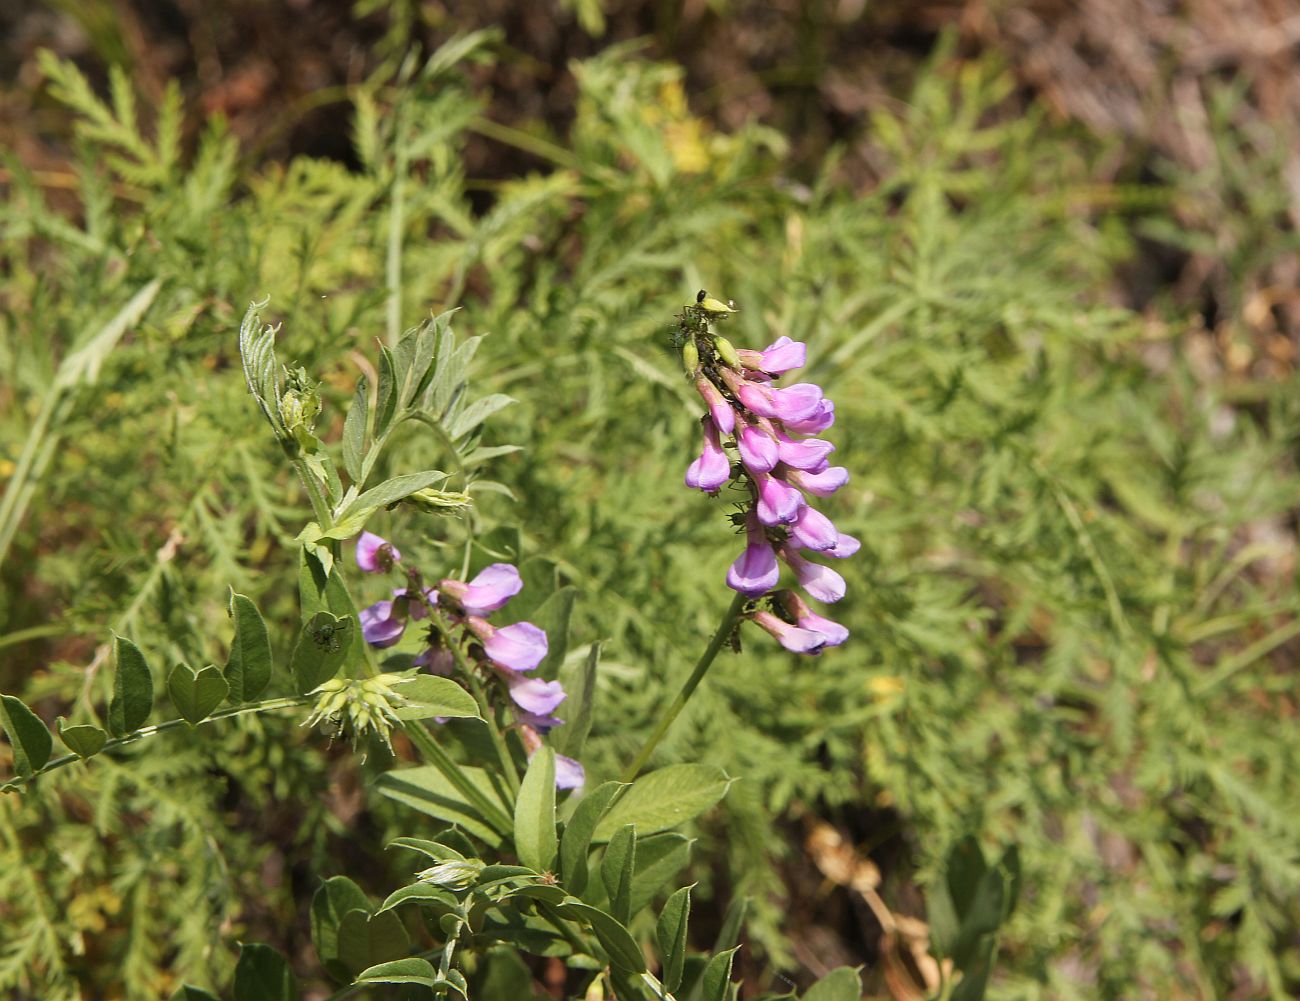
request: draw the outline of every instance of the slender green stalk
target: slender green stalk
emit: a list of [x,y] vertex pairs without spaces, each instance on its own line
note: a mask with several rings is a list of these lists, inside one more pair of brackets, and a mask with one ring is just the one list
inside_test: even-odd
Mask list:
[[620,778],[624,782],[632,782],[643,768],[654,751],[683,709],[733,630],[746,600],[745,596],[738,593],[731,602],[711,640],[673,702],[661,716],[656,727],[636,757]]
[[[194,727],[241,715],[271,711],[305,704],[311,701],[311,696],[293,696],[265,700],[236,708],[213,714],[195,724],[179,718],[144,727],[127,736],[108,740],[98,754],[107,753],[150,736],[184,726]],[[16,777],[5,785],[10,788],[28,783],[39,776],[82,759],[77,754],[67,754],[49,761],[40,769],[26,776]]]
[[386,284],[387,288],[386,319],[387,344],[391,348],[397,344],[401,333],[402,238],[405,221],[404,195],[408,160],[405,141],[403,105],[400,98],[394,107],[394,161],[386,261]]
[[311,503],[316,520],[322,530],[327,530],[331,528],[333,523],[333,517],[326,499],[320,488],[320,484],[303,459],[295,457],[292,461]]
[[504,834],[513,831],[513,820],[497,805],[491,802],[480,789],[472,783],[459,766],[433,738],[422,723],[413,723],[403,729],[422,756],[433,765],[465,796],[467,800],[478,808],[486,820]]

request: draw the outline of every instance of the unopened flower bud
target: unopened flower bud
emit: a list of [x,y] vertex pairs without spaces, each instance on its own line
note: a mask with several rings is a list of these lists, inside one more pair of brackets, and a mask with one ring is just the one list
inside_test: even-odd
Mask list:
[[735,348],[727,338],[720,336],[715,336],[714,341],[714,347],[720,359],[727,365],[734,368],[741,368],[741,360]]
[[421,881],[453,890],[464,890],[472,884],[484,867],[484,863],[477,859],[454,859],[441,862],[419,873],[418,877]]
[[682,361],[684,370],[688,376],[694,377],[699,365],[699,352],[693,337],[688,339],[682,349]]

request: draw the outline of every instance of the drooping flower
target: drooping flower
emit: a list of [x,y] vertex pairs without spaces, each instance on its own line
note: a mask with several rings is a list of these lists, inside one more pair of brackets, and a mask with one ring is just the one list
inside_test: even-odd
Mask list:
[[767,525],[778,525],[794,521],[805,502],[801,494],[782,479],[774,475],[754,471],[753,479],[757,487],[758,497],[755,509],[760,522]]
[[818,653],[827,643],[827,637],[820,633],[793,625],[785,622],[769,611],[758,611],[752,617],[754,622],[777,639],[784,648],[794,653]]
[[835,549],[838,543],[839,534],[834,524],[824,514],[805,504],[799,510],[790,528],[791,538],[801,547],[816,551],[826,551]]
[[726,580],[729,587],[751,598],[760,597],[776,586],[779,579],[779,569],[773,547],[755,516],[751,514],[747,520],[747,544],[745,549],[729,569]]
[[752,472],[766,472],[771,470],[779,460],[779,444],[770,434],[755,425],[745,425],[736,436],[738,449],[745,467]]
[[780,555],[793,571],[799,583],[811,596],[820,601],[831,603],[837,602],[844,596],[846,589],[843,577],[836,571],[828,567],[814,563],[804,558],[789,545],[781,548]]
[[692,462],[687,471],[685,478],[686,485],[709,493],[717,491],[729,480],[731,473],[731,465],[722,447],[716,425],[712,418],[707,416],[702,420],[703,434],[703,447],[700,456]]
[[396,608],[398,603],[392,600],[381,600],[361,610],[358,614],[363,637],[368,644],[377,648],[384,648],[392,646],[400,640],[406,627],[406,615]]
[[783,335],[761,352],[742,349],[737,352],[742,363],[746,368],[775,375],[803,367],[806,363],[806,344]]
[[556,786],[560,789],[574,789],[581,788],[585,782],[585,771],[582,765],[574,759],[557,753],[556,757]]
[[498,629],[479,616],[467,616],[466,624],[482,644],[487,656],[496,666],[510,671],[525,672],[535,669],[545,657],[548,651],[548,640],[545,632],[532,623],[526,622],[515,623]]
[[834,403],[824,398],[811,416],[801,419],[788,419],[784,423],[787,430],[795,433],[806,434],[819,434],[832,426],[835,420]]
[[733,377],[730,381],[737,398],[747,409],[763,417],[785,421],[800,421],[808,419],[817,413],[823,399],[821,387],[808,383],[780,389]]
[[793,469],[808,471],[824,468],[829,453],[835,450],[835,445],[822,439],[812,438],[794,440],[778,433],[775,438],[779,461]]
[[806,603],[794,591],[784,591],[778,596],[786,609],[795,620],[795,624],[800,628],[821,634],[825,639],[825,646],[840,646],[848,639],[849,631],[842,625],[813,612]]
[[715,385],[702,375],[695,383],[697,389],[707,405],[714,424],[721,433],[729,434],[733,432],[735,424],[735,413]]
[[388,572],[401,558],[401,554],[392,543],[373,533],[365,531],[358,538],[355,551],[356,561],[361,570],[368,573]]
[[516,674],[508,678],[509,693],[512,700],[528,713],[540,716],[549,716],[568,697],[559,681],[547,681],[540,678],[523,676]]
[[431,674],[443,676],[451,676],[454,670],[455,660],[451,651],[441,646],[434,647],[430,646],[412,662],[415,667],[427,669]]
[[501,608],[523,588],[523,582],[517,569],[510,564],[496,563],[486,567],[468,583],[450,579],[439,581],[438,589],[458,602],[467,614],[482,617]]
[[829,497],[847,483],[849,478],[848,470],[841,466],[831,466],[819,472],[811,472],[795,469],[788,472],[787,477],[792,484],[818,497]]

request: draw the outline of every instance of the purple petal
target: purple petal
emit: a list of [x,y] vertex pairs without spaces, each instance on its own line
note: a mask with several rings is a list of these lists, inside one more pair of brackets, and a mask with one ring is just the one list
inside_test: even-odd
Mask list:
[[[415,621],[420,621],[428,615],[424,602],[412,599],[408,603],[408,617]],[[438,593],[435,587],[426,587],[423,592],[429,603],[436,607],[438,606]],[[394,598],[401,597],[411,592],[405,588],[393,589]]]
[[813,438],[797,441],[782,436],[777,438],[779,458],[781,462],[790,467],[802,470],[813,470],[826,465],[826,456],[836,449],[831,442],[821,439]]
[[574,789],[579,788],[585,783],[585,772],[582,765],[575,760],[564,755],[556,754],[556,787],[562,789]]
[[788,431],[804,434],[818,434],[826,430],[834,424],[834,405],[832,401],[823,399],[812,416],[800,420],[788,419],[784,422]]
[[715,385],[706,378],[702,377],[696,381],[696,387],[709,409],[714,423],[718,430],[725,434],[730,434],[734,431],[735,413]]
[[825,646],[838,646],[843,644],[849,636],[849,631],[843,625],[811,612],[797,619],[797,625],[802,629],[809,630],[821,634],[825,639]]
[[559,681],[547,681],[540,678],[526,678],[516,675],[509,678],[509,695],[516,704],[531,714],[542,716],[550,714],[568,697]]
[[808,561],[788,546],[782,548],[781,555],[794,572],[801,586],[815,599],[829,603],[837,602],[844,596],[846,589],[844,579],[835,571],[828,567]]
[[524,711],[518,711],[515,715],[517,722],[532,728],[543,734],[557,726],[563,725],[565,721],[552,715],[541,715]]
[[459,600],[468,614],[483,616],[501,608],[522,589],[523,583],[518,571],[514,566],[502,563],[488,565],[469,583]]
[[736,440],[743,463],[751,471],[765,472],[771,470],[778,462],[778,444],[768,433],[756,427],[746,425],[739,433]]
[[730,479],[731,471],[730,463],[721,445],[716,426],[713,420],[707,417],[703,421],[704,444],[701,454],[689,467],[685,479],[685,485],[711,493],[719,489]]
[[544,659],[548,650],[548,642],[545,632],[531,623],[519,622],[493,631],[484,641],[484,648],[489,658],[498,666],[508,670],[524,672],[532,670]]
[[387,572],[393,564],[401,559],[400,553],[392,544],[375,534],[364,531],[359,537],[356,544],[356,561],[361,570],[368,573]]
[[860,548],[861,544],[858,539],[845,533],[839,533],[836,544],[833,548],[826,551],[825,555],[837,558],[846,558],[856,553]]
[[814,654],[820,651],[826,644],[827,638],[820,633],[790,625],[768,611],[756,612],[753,618],[754,622],[777,639],[784,648],[792,652]]
[[753,477],[758,487],[759,495],[756,511],[758,518],[763,524],[770,525],[789,523],[795,519],[805,502],[799,491],[775,476],[764,473],[752,473]]
[[394,608],[394,601],[379,601],[361,610],[358,615],[362,628],[362,633],[366,642],[375,647],[382,648],[392,646],[401,638],[407,624],[403,616],[393,614]]
[[842,466],[832,466],[820,472],[815,473],[799,470],[792,470],[788,475],[789,481],[800,488],[820,497],[830,496],[848,482],[849,478],[848,470]]
[[806,364],[806,343],[791,340],[788,336],[782,336],[761,352],[762,360],[760,365],[761,371],[778,374],[802,367]]
[[746,548],[729,569],[727,576],[727,585],[734,590],[751,597],[759,597],[774,588],[779,578],[779,569],[774,550],[755,518],[752,514],[748,519]]
[[800,509],[791,527],[791,537],[800,547],[817,551],[824,551],[833,549],[837,546],[839,534],[834,524],[825,515],[806,505]]

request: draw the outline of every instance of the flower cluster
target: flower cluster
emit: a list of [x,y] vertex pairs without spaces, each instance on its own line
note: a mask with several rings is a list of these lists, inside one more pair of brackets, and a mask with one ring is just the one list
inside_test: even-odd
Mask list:
[[[813,612],[792,590],[773,594],[780,577],[779,560],[788,567],[799,584],[813,599],[835,603],[845,595],[845,581],[833,568],[808,559],[801,550],[839,559],[857,552],[859,541],[844,533],[808,502],[808,495],[827,498],[848,481],[848,470],[829,461],[835,445],[818,436],[833,425],[835,407],[815,383],[800,383],[781,388],[775,385],[776,378],[806,364],[806,344],[782,336],[762,351],[738,350],[711,326],[734,311],[734,305],[713,299],[701,290],[696,303],[683,310],[679,335],[685,369],[709,412],[702,418],[703,448],[686,472],[686,485],[713,495],[733,480],[749,497],[733,520],[745,530],[746,547],[728,570],[727,585],[755,602],[748,617],[791,651],[810,654],[846,641],[845,628]],[[770,595],[769,607],[760,608],[757,602]]]
[[[523,582],[516,567],[498,562],[485,568],[469,582],[445,578],[433,586],[423,586],[418,571],[408,571],[408,587],[394,589],[392,598],[376,602],[358,613],[364,639],[375,648],[391,647],[401,639],[409,622],[437,617],[426,636],[426,647],[413,663],[437,675],[452,676],[458,666],[477,672],[507,694],[521,740],[530,755],[541,745],[541,736],[564,721],[553,714],[567,697],[561,683],[529,675],[541,664],[548,651],[547,633],[529,621],[496,627],[487,618],[522,590]],[[372,573],[389,572],[401,562],[401,554],[390,542],[364,531],[356,544],[356,559],[361,570]],[[572,759],[557,754],[557,787],[578,788],[584,781],[582,765]]]

